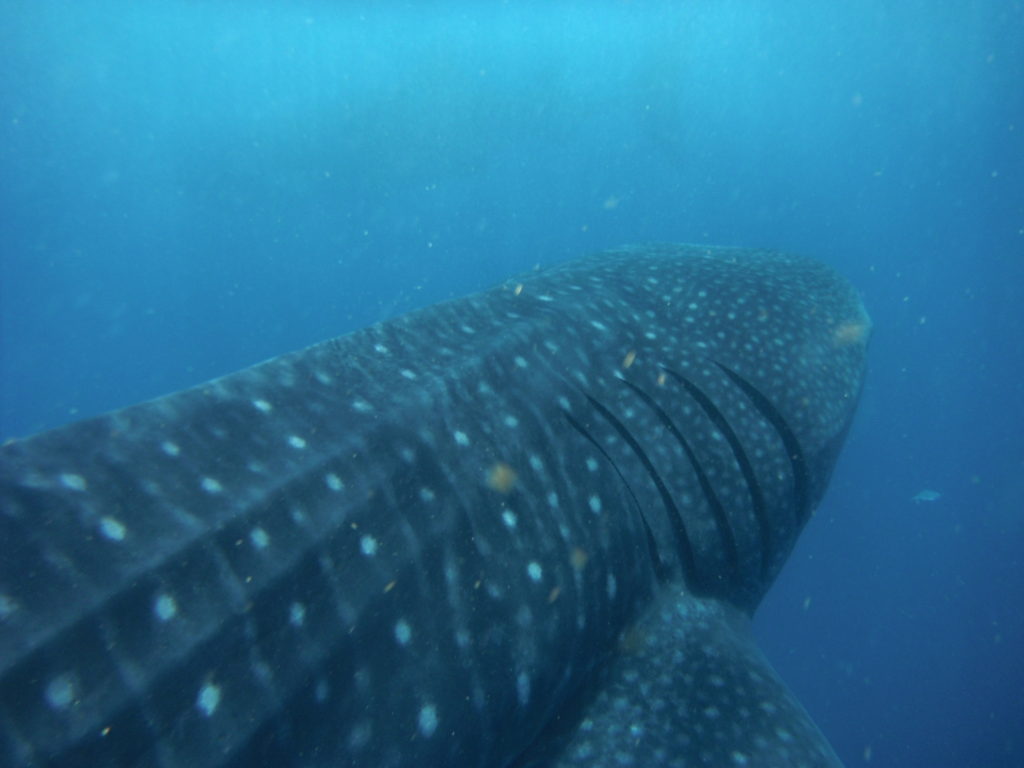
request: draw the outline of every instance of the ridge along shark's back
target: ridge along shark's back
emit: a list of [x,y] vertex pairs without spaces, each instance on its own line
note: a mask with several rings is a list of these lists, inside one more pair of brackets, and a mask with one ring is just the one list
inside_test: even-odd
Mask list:
[[831,270],[809,259],[749,250],[666,245],[625,248],[504,283],[489,291],[422,310],[160,399],[13,443],[0,453],[0,763],[13,765],[283,766],[503,766],[512,762],[611,765],[623,755],[644,764],[829,765],[836,761],[826,743],[738,627],[765,593],[824,491],[860,391],[869,321],[854,291]]

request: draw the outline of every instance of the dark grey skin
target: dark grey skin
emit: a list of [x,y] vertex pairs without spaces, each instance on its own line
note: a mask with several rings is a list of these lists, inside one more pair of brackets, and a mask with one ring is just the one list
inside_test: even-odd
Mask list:
[[744,627],[823,493],[861,390],[870,322],[854,290],[831,270],[806,258],[738,249],[666,245],[625,248],[533,274],[464,299],[437,305],[157,400],[11,443],[0,451],[0,757],[2,765],[303,766],[712,765],[836,765],[827,743],[747,638]]

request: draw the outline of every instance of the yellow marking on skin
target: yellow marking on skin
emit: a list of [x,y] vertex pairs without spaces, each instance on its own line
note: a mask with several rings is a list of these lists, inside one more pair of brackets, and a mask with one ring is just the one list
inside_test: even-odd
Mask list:
[[626,369],[630,368],[634,362],[636,358],[636,354],[635,350],[630,350],[626,355],[622,363],[622,367]]
[[384,590],[385,593],[389,592],[393,589],[396,584],[396,580],[393,580],[386,584]]
[[586,565],[589,558],[589,556],[583,549],[576,547],[571,551],[570,560],[572,567],[577,571],[582,571]]
[[837,326],[833,332],[833,343],[837,346],[844,346],[862,343],[866,338],[868,330],[868,326],[864,323],[860,322],[846,322]]
[[517,478],[517,473],[511,466],[503,462],[497,462],[488,470],[487,477],[487,484],[491,489],[503,494],[509,493],[515,485]]
[[643,650],[647,639],[646,631],[634,625],[624,632],[619,639],[619,650],[624,654],[636,654]]
[[549,604],[557,600],[560,594],[560,587],[556,586],[549,592],[548,600]]
[[657,386],[662,387],[665,385],[667,378],[666,374],[662,371],[657,378]]
[[522,292],[524,287],[522,283],[519,283],[514,287],[513,292],[515,296],[519,296]]

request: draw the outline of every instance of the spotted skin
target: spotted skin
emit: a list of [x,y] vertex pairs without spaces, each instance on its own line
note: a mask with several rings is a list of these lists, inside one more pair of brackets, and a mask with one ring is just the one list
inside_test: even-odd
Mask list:
[[[504,766],[516,761],[574,761],[587,722],[598,722],[647,673],[646,654],[678,661],[673,638],[700,635],[698,617],[749,614],[767,590],[824,489],[859,395],[869,323],[855,292],[829,269],[804,258],[748,250],[667,245],[624,248],[541,272],[287,355],[186,391],[6,445],[0,452],[0,759],[4,765],[301,766]],[[695,728],[673,746],[682,765],[696,765],[705,753],[780,760],[782,744],[730,743],[741,712],[776,707],[763,727],[809,736],[813,756],[832,753],[779,690],[732,685],[755,658],[729,631],[708,630],[678,651],[695,665],[722,638],[703,675],[691,676],[643,726],[653,734],[695,717],[691,703],[715,699],[714,657],[740,660],[719,674],[731,693],[718,699],[722,728]],[[625,655],[620,641],[631,628],[648,639],[645,652]],[[619,698],[585,696],[600,681]],[[615,748],[638,759],[645,751],[624,741]]]
[[780,768],[812,768],[839,765],[839,761],[811,720],[752,642],[747,617],[721,601],[702,599],[682,591],[669,590],[621,639],[616,653],[600,676],[600,689],[573,723],[568,741],[548,732],[538,741],[538,746],[517,763],[516,768],[547,766],[554,768],[609,768],[627,766],[662,766],[666,768],[752,766],[776,766]]

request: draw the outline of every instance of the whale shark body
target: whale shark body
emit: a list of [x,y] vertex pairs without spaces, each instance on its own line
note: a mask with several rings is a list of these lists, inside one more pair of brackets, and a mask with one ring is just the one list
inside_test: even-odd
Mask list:
[[153,401],[11,443],[0,450],[0,764],[15,766],[550,766],[836,765],[829,745],[750,641],[747,623],[824,491],[861,390],[869,322],[856,292],[830,269],[805,258],[739,249],[666,245],[623,248],[507,282],[483,293],[424,309]]

